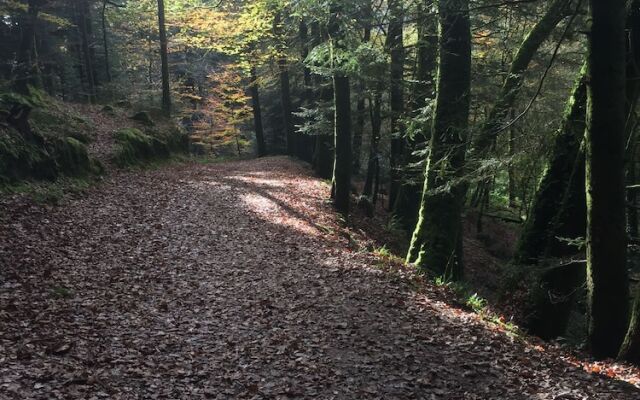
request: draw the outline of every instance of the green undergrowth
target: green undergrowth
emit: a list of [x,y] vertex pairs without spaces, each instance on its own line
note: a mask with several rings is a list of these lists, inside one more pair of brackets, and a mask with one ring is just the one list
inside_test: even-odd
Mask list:
[[448,288],[455,296],[457,302],[463,305],[478,315],[484,320],[496,325],[512,335],[517,336],[521,336],[521,331],[517,325],[492,311],[487,301],[476,292],[471,289],[469,285],[464,282],[454,282],[448,281],[441,277],[436,277],[433,282],[436,286]]
[[47,181],[52,182],[63,177],[85,178],[103,173],[103,167],[89,156],[86,145],[93,139],[93,128],[91,123],[70,108],[38,91],[32,90],[30,95],[20,95],[13,93],[0,93],[0,187],[16,186],[26,181]]
[[143,166],[168,160],[173,157],[183,155],[188,152],[188,139],[186,135],[177,128],[171,128],[167,130],[163,130],[149,129],[145,131],[135,128],[124,128],[114,132],[114,138],[116,142],[116,148],[113,158],[114,163],[119,167]]
[[7,195],[18,194],[25,195],[38,204],[60,205],[67,196],[79,195],[83,194],[97,182],[100,177],[86,177],[82,178],[74,177],[61,177],[52,182],[42,181],[24,181],[10,185],[0,186],[0,195]]

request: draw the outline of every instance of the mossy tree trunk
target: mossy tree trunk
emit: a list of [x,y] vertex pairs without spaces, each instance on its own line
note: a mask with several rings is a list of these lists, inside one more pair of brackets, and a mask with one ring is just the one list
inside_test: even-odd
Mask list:
[[439,50],[436,105],[434,114],[429,156],[427,162],[424,186],[418,222],[412,238],[406,261],[415,263],[422,271],[428,270],[449,279],[456,280],[461,278],[463,272],[462,247],[462,226],[461,215],[464,197],[464,189],[460,182],[464,167],[470,103],[471,39],[468,0],[439,0],[438,5],[439,31]]
[[165,21],[165,17],[164,0],[158,0],[158,18],[159,28],[160,46],[161,64],[162,86],[162,111],[169,117],[171,113],[171,101],[168,58],[168,46]]
[[259,86],[256,68],[252,66],[251,71],[251,82],[250,89],[252,100],[252,106],[257,147],[257,155],[260,157],[265,156],[267,153],[264,135],[264,131],[263,127],[259,91]]
[[626,256],[627,239],[626,234],[624,163],[625,129],[625,23],[626,5],[624,0],[610,0],[606,2],[591,0],[591,30],[589,38],[587,123],[586,138],[587,233],[588,344],[594,356],[600,358],[616,356],[623,341],[628,324],[629,295]]
[[524,265],[537,264],[541,259],[550,239],[555,238],[555,233],[551,231],[552,223],[562,205],[566,188],[574,169],[575,162],[579,154],[584,135],[585,127],[587,90],[586,85],[586,65],[582,70],[567,104],[562,124],[555,136],[554,143],[549,162],[538,187],[530,212],[517,244],[513,262],[517,265]]
[[390,109],[391,113],[390,120],[391,124],[390,157],[390,176],[389,199],[389,210],[393,210],[393,207],[400,189],[402,176],[401,171],[405,144],[404,131],[404,127],[401,121],[404,111],[404,64],[405,56],[403,38],[404,12],[402,0],[388,0],[389,14],[389,26],[387,34],[387,45],[390,55]]
[[[525,38],[514,57],[498,97],[487,118],[473,138],[470,160],[476,162],[488,156],[500,131],[507,120],[510,111],[513,107],[524,81],[524,74],[539,48],[544,43],[561,20],[566,16],[571,4],[571,0],[554,0],[544,15],[534,26]],[[487,181],[483,181],[481,185],[488,186]]]
[[[413,154],[416,150],[424,148],[430,139],[430,126],[426,122],[424,126],[414,127],[411,136],[407,138],[406,145],[405,167],[403,172],[401,185],[394,206],[393,214],[408,233],[412,233],[417,222],[424,179],[424,168],[413,169],[410,165],[415,165],[421,160]],[[427,104],[427,99],[433,95],[433,76],[436,68],[437,48],[437,20],[435,14],[427,12],[428,4],[418,2],[418,38],[416,60],[417,64],[412,96],[410,104],[412,113],[417,116]]]

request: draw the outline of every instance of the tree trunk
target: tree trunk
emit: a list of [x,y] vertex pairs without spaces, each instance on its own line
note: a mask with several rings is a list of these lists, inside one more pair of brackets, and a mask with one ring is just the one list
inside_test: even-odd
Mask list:
[[506,120],[509,112],[513,107],[522,85],[524,78],[524,74],[539,48],[543,44],[560,21],[567,15],[571,2],[570,0],[554,0],[544,15],[535,25],[526,37],[514,57],[498,98],[494,106],[480,130],[474,137],[470,160],[476,162],[487,157],[498,134]]
[[[640,88],[640,0],[633,0],[630,5],[627,21],[628,38],[627,73],[627,123],[626,127],[629,146],[627,150],[627,185],[637,185],[637,140],[635,136],[637,127],[637,118],[634,118],[634,110],[637,104]],[[636,290],[629,326],[618,356],[619,358],[636,363],[640,363],[640,284]],[[630,237],[638,238],[637,193],[636,189],[629,189],[627,193],[628,214],[627,221]]]
[[[417,223],[421,200],[422,186],[424,179],[424,168],[414,169],[410,168],[408,164],[416,164],[420,161],[418,157],[414,155],[414,151],[424,148],[430,139],[430,126],[425,124],[414,129],[411,136],[406,140],[407,150],[405,168],[403,172],[401,186],[394,205],[393,214],[408,233],[412,233]],[[437,20],[434,15],[427,14],[427,4],[418,3],[418,25],[417,64],[413,96],[411,104],[414,115],[421,113],[427,104],[427,99],[433,95],[433,76],[436,67],[437,49]]]
[[349,78],[339,73],[334,73],[334,84],[335,108],[335,154],[333,174],[333,200],[336,208],[344,217],[348,216],[349,210],[351,182],[351,128],[350,93]]
[[[313,162],[314,145],[315,141],[312,135],[304,134],[306,135],[298,135],[298,148],[297,153],[298,157],[305,161],[309,162]],[[313,100],[313,90],[311,72],[310,68],[303,64],[303,79],[304,83],[303,100],[304,106],[311,107]],[[301,20],[299,26],[299,34],[301,45],[301,57],[303,62],[307,58],[309,51],[308,27],[304,20]]]
[[591,0],[592,25],[589,40],[589,66],[586,144],[587,227],[588,344],[595,358],[605,358],[617,355],[625,335],[628,319],[628,280],[626,262],[626,231],[624,161],[625,131],[625,20],[626,6],[624,0],[610,0],[606,2]]
[[23,21],[24,25],[22,29],[22,36],[17,55],[17,59],[16,74],[14,84],[14,90],[19,93],[24,94],[29,94],[29,86],[35,86],[37,83],[37,66],[34,53],[35,34],[38,21],[38,15],[40,11],[41,4],[41,0],[29,0],[28,5],[27,15],[24,16]]
[[391,126],[390,171],[389,204],[389,210],[393,210],[393,207],[400,189],[402,173],[401,175],[402,160],[405,146],[404,129],[401,119],[404,112],[404,62],[405,56],[403,40],[403,31],[404,17],[403,2],[400,0],[389,0],[388,5],[390,18],[387,36],[387,44],[390,54],[390,92]]
[[463,272],[462,247],[462,226],[461,215],[464,197],[464,190],[459,180],[463,174],[465,158],[465,146],[469,120],[471,65],[471,39],[468,0],[441,0],[438,4],[439,32],[439,71],[437,83],[437,96],[432,131],[431,145],[426,167],[424,187],[418,223],[412,237],[411,244],[407,257],[407,262],[413,262],[423,271],[429,270],[448,279],[456,280],[461,278]]
[[266,145],[265,143],[263,126],[259,94],[259,86],[257,78],[256,67],[251,67],[251,82],[250,89],[252,100],[252,105],[254,121],[254,125],[257,145],[257,153],[258,157],[266,156]]
[[168,58],[168,46],[165,22],[164,0],[158,0],[158,18],[160,42],[161,65],[162,85],[162,111],[169,117],[171,113],[171,101]]
[[84,71],[87,83],[88,95],[88,99],[91,104],[96,101],[96,88],[93,63],[91,52],[89,29],[88,25],[91,23],[89,12],[89,5],[87,0],[82,0],[78,9],[78,25],[80,36],[82,50]]
[[[356,107],[356,122],[354,127],[353,142],[353,172],[357,174],[360,172],[361,166],[362,141],[365,123],[365,106],[366,84],[362,78],[359,83],[359,89]],[[369,14],[368,10],[365,16],[366,25],[364,29],[363,43],[369,42],[371,33],[371,29],[369,25]]]
[[377,191],[374,191],[374,183],[378,174],[379,168],[379,152],[378,147],[380,136],[382,122],[381,109],[381,100],[382,84],[380,83],[374,95],[373,104],[370,104],[371,134],[370,148],[365,182],[363,190],[362,196],[366,198],[374,205]]
[[106,8],[109,0],[103,0],[103,3],[101,17],[102,28],[103,38],[103,44],[105,60],[105,74],[106,80],[109,84],[112,80],[112,76],[111,73],[109,52],[108,37],[107,31],[106,16]]
[[295,153],[295,143],[290,86],[289,72],[287,58],[285,52],[286,45],[284,43],[284,38],[282,37],[281,16],[280,12],[277,12],[274,17],[273,26],[273,30],[276,37],[279,42],[278,47],[277,61],[279,72],[281,107],[283,126],[285,130],[286,154],[293,156]]
[[555,240],[555,232],[551,231],[552,222],[562,205],[562,201],[577,159],[584,136],[585,127],[587,90],[586,85],[586,67],[583,67],[567,104],[562,124],[555,137],[551,158],[540,182],[531,210],[517,244],[513,264],[522,265],[538,264],[550,240]]

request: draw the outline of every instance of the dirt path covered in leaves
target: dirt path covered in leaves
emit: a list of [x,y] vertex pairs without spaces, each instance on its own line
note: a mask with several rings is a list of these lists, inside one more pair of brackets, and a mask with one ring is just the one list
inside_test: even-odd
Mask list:
[[47,207],[9,198],[0,202],[0,399],[98,399],[107,398],[130,399],[640,399],[640,391],[627,384],[586,373],[556,355],[514,339],[471,314],[447,306],[433,287],[414,292],[410,278],[382,273],[375,258],[339,233],[336,217],[325,200],[328,189],[305,168],[282,157],[208,165],[194,164],[175,165],[151,171],[118,173],[84,195],[67,199],[61,206]]

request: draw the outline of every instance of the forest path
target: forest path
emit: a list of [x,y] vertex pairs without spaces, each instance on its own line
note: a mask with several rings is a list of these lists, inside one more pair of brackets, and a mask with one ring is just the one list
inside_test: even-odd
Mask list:
[[427,288],[418,293],[411,290],[410,279],[383,273],[370,253],[350,249],[345,237],[337,233],[337,220],[326,200],[328,187],[302,166],[283,157],[216,164],[182,164],[154,170],[120,173],[107,178],[106,182],[57,208],[5,201],[0,208],[0,398],[99,398],[332,399],[639,399],[640,393],[628,385],[587,373],[535,347],[513,339],[470,313],[457,310],[438,300],[437,289]]

